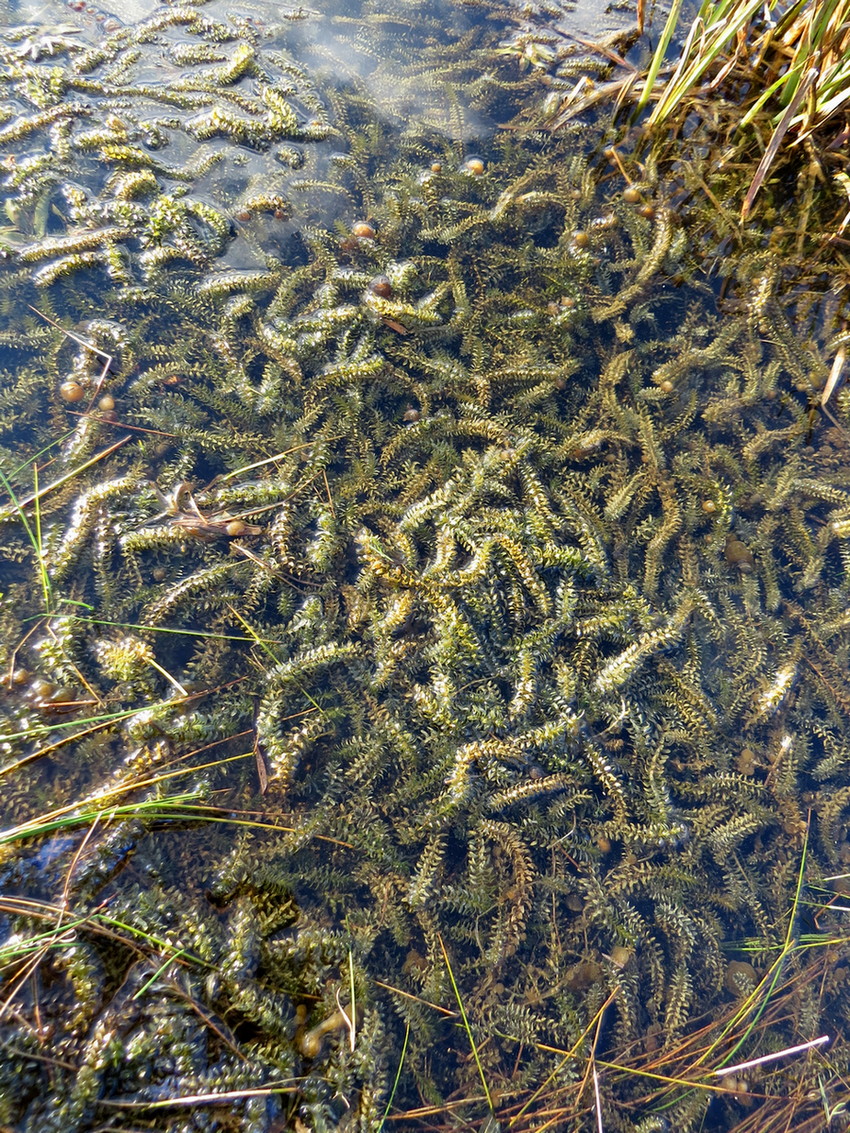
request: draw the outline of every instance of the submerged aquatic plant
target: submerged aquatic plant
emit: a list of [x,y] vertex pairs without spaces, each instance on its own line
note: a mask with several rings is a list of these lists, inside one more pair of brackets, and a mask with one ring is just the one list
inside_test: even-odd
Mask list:
[[[624,193],[641,203],[659,178],[670,186],[670,199],[688,229],[701,234],[706,267],[723,278],[724,294],[765,286],[774,306],[784,306],[797,326],[832,338],[830,375],[821,398],[826,407],[843,376],[846,321],[841,289],[847,273],[846,244],[848,185],[840,154],[847,131],[847,4],[763,4],[706,0],[687,27],[679,3],[673,4],[661,33],[642,66],[628,63],[604,43],[596,49],[602,65],[570,58],[566,40],[560,41],[559,55],[568,61],[552,67],[547,81],[552,85],[540,121],[554,130],[605,105],[616,107],[617,126],[609,135],[611,164],[625,180]],[[587,83],[588,75],[601,71],[603,82]],[[763,275],[766,250],[774,266]]]
[[[0,1020],[2,1121],[32,1128],[360,1128],[464,1120],[530,1129],[548,1120],[617,1130],[698,1129],[717,1086],[710,1073],[761,1044],[775,1051],[848,1025],[840,989],[846,943],[819,876],[839,874],[850,854],[846,777],[850,475],[845,454],[850,402],[839,393],[832,425],[812,415],[830,367],[829,342],[808,342],[782,298],[777,258],[764,250],[727,268],[737,290],[717,300],[700,273],[700,242],[647,165],[638,195],[619,192],[589,130],[474,132],[476,121],[520,115],[543,79],[464,7],[395,3],[331,21],[336,49],[348,62],[344,82],[312,79],[307,24],[264,32],[197,7],[169,9],[92,47],[32,60],[8,78],[47,103],[0,143],[40,152],[46,180],[23,178],[0,293],[16,327],[0,336],[3,375],[0,462],[9,499],[0,516],[9,572],[1,609],[7,678],[3,708],[5,1004]],[[796,1088],[777,1070],[774,1112],[814,1120],[847,1069],[839,1041]],[[89,133],[120,112],[127,139],[88,137],[69,108],[85,83]],[[749,1080],[713,1107],[732,1130],[759,1092]],[[152,90],[134,81],[163,52],[187,72]],[[286,170],[270,189],[256,181],[269,158]],[[165,164],[164,154],[197,144],[195,163]],[[402,113],[428,74],[421,117]],[[393,64],[354,67],[381,49]],[[386,113],[374,100],[394,75]]]

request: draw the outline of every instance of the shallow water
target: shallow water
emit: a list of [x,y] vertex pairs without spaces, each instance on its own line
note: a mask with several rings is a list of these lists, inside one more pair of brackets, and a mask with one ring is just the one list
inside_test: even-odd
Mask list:
[[[660,174],[623,144],[621,166],[603,151],[619,135],[589,117],[551,127],[582,76],[553,13],[500,9],[495,4],[351,4],[270,15],[224,3],[119,13],[67,11],[68,28],[9,30],[3,39],[1,157],[6,215],[0,226],[3,718],[1,1123],[14,1129],[814,1130],[838,1101],[846,1058],[842,878],[848,862],[848,400],[818,412],[841,300],[821,282],[787,290],[790,274],[766,240],[720,258],[705,246],[707,214],[686,194],[687,172]],[[829,1034],[829,1050],[720,1078],[716,1071]],[[62,9],[18,9],[8,23],[65,22]]]

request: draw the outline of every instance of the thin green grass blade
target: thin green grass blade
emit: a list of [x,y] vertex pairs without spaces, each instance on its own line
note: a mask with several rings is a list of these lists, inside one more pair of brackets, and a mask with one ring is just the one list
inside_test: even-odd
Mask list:
[[[704,31],[696,51],[689,55],[683,50],[680,63],[653,111],[649,121],[650,125],[657,125],[665,120],[686,96],[694,92],[696,86],[742,28],[754,18],[763,8],[763,0],[747,0],[747,3],[739,3],[727,14],[726,9],[712,8],[711,13],[711,22],[704,25]],[[695,37],[690,33],[686,45],[689,54]],[[691,28],[699,27],[700,15]],[[773,8],[775,0],[768,5]]]
[[810,7],[812,0],[797,0],[788,10],[780,14],[777,24],[773,32],[774,38],[781,39],[789,28],[793,27],[797,20],[806,14]]
[[349,982],[350,1000],[349,1012],[350,1018],[350,1046],[353,1053],[356,1043],[356,998],[352,950],[349,947],[348,952]]
[[132,1000],[139,1000],[145,993],[157,980],[162,973],[174,962],[187,954],[182,948],[176,953],[169,956],[164,960],[152,975],[137,991],[132,997]]
[[793,72],[789,71],[781,76],[762,93],[747,113],[741,118],[739,126],[743,128],[749,125],[755,118],[772,96],[791,80]]
[[393,1101],[397,1091],[403,1067],[410,1034],[410,1023],[408,1022],[406,1026],[402,1049],[394,1081],[387,1102],[385,1109],[378,1127],[376,1133],[382,1133],[383,1128],[391,1109]]
[[[61,731],[67,731],[75,728],[84,729],[88,727],[102,725],[127,719],[143,711],[148,712],[157,709],[173,708],[179,702],[165,700],[143,707],[137,706],[133,708],[109,713],[104,713],[82,719],[54,722],[32,726],[24,730],[0,735],[0,742],[5,743],[20,740],[32,740]],[[2,769],[2,772],[9,771],[8,767]],[[81,729],[80,735],[84,734]]]
[[[67,948],[69,944],[69,939],[56,940],[57,929],[53,928],[24,939],[17,938],[10,942],[0,946],[0,970],[7,968],[29,955],[36,953],[47,947],[53,947],[61,945]],[[81,916],[73,920],[61,923],[61,932],[63,936],[68,933],[85,926],[89,921],[89,917]]]
[[55,448],[59,448],[74,435],[75,430],[70,428],[67,432],[61,435],[34,453],[25,461],[12,470],[9,475],[9,479],[13,480],[25,471],[27,471],[47,453]]
[[700,20],[696,18],[691,26],[682,47],[679,59],[673,72],[661,89],[661,94],[650,118],[650,123],[666,119],[691,92],[690,84],[683,76],[691,57],[694,42],[701,33],[704,37],[704,28]]
[[677,25],[682,5],[682,0],[674,0],[658,44],[652,58],[642,93],[637,107],[638,111],[642,110],[648,103],[662,66],[671,40]]
[[[37,498],[42,498],[114,452],[132,439],[132,435],[128,434],[94,455],[80,465],[68,471],[39,489]],[[0,508],[0,521],[16,517],[20,515],[23,509],[31,505],[36,498],[35,494],[31,493],[19,500],[10,489],[11,505]],[[9,490],[8,480],[3,476],[4,486]]]
[[492,1098],[468,1018],[464,1006],[460,992],[453,973],[448,954],[441,936],[439,936],[440,944],[449,977],[456,999],[461,1017],[479,1074],[491,1115],[495,1113]]
[[12,510],[9,514],[15,514],[21,521],[24,527],[27,537],[37,554],[38,552],[39,544],[26,516],[24,509],[9,481],[4,473],[0,469],[0,482],[8,494],[12,502]]
[[214,967],[209,962],[183,949],[175,949],[174,944],[127,923],[96,912],[88,920],[92,921],[114,931],[144,942],[158,951],[167,953],[171,951],[173,961],[179,955],[181,959],[185,959],[194,964],[208,968]]
[[175,809],[197,800],[201,797],[199,792],[194,791],[165,798],[131,803],[106,805],[100,807],[89,805],[88,809],[69,813],[48,815],[0,832],[0,846],[30,837],[41,837],[56,831],[90,824],[98,819],[108,821],[122,817],[144,818],[149,821],[166,819],[179,820],[187,816]]
[[273,665],[279,664],[281,659],[274,652],[269,646],[269,643],[258,635],[254,629],[244,617],[233,605],[228,603],[228,607],[245,630],[249,637],[266,655],[271,661]]
[[[842,0],[820,0],[812,9],[814,16],[807,33],[808,42],[807,47],[809,53],[823,46],[826,35],[830,27],[833,16]],[[846,10],[839,22],[844,22],[847,16]]]
[[818,99],[816,111],[819,119],[822,123],[844,106],[850,99],[850,60],[828,77],[827,83],[818,83]]
[[722,1059],[720,1066],[729,1064],[735,1055],[745,1044],[766,1009],[779,982],[787,958],[796,946],[795,930],[797,926],[799,908],[801,903],[808,846],[808,830],[801,854],[795,891],[782,950],[779,956],[756,990],[755,995],[766,985],[766,990],[755,1011],[750,1018],[744,1031],[733,1047]]
[[788,107],[774,132],[756,171],[741,210],[741,221],[745,220],[751,210],[753,202],[761,186],[778,151],[782,141],[802,100],[817,78],[819,70],[814,66],[807,73],[803,81],[799,84],[794,98]]
[[50,613],[53,607],[53,598],[50,578],[46,568],[44,557],[42,534],[40,500],[38,488],[38,466],[33,463],[33,476],[35,501],[34,514],[34,521],[36,541],[35,548],[44,601],[45,612]]
[[186,628],[172,628],[168,627],[84,617],[80,615],[74,615],[76,621],[87,624],[120,628],[142,630],[153,633],[177,635],[183,637],[212,638],[223,641],[250,642],[259,645],[281,645],[286,644],[283,640],[260,638],[251,627],[251,635],[239,635],[197,630]]

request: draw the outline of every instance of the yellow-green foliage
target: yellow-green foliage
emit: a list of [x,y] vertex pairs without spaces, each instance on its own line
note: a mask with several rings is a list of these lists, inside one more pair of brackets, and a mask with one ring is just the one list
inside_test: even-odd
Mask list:
[[[454,140],[483,117],[519,114],[540,78],[463,7],[398,2],[331,25],[348,50],[395,52],[369,79],[387,85],[387,114],[355,74],[318,92],[298,55],[300,23],[269,33],[189,7],[169,8],[88,48],[74,39],[54,57],[3,38],[0,102],[32,104],[0,129],[10,203],[2,274],[0,468],[15,494],[0,514],[9,578],[2,603],[7,826],[116,788],[152,800],[175,769],[217,808],[206,816],[263,823],[252,828],[136,820],[2,852],[3,888],[26,886],[84,918],[104,906],[128,928],[121,942],[70,926],[32,980],[13,981],[0,1077],[1,1121],[70,1132],[124,1121],[98,1099],[150,1102],[223,1092],[239,1128],[378,1128],[407,1035],[396,1107],[481,1091],[465,1037],[431,1005],[455,1011],[447,955],[497,1104],[513,1107],[554,1074],[561,1086],[582,1076],[561,1062],[615,990],[596,1056],[678,1042],[699,1016],[718,1017],[728,1003],[725,952],[754,937],[765,955],[784,938],[809,809],[810,866],[837,871],[850,853],[846,783],[850,473],[846,456],[847,399],[833,428],[809,412],[825,366],[786,312],[771,257],[728,266],[728,310],[710,303],[690,240],[660,185],[653,211],[624,200],[594,156],[592,132],[484,131],[474,150]],[[611,1086],[612,1129],[662,1128],[636,1117],[649,1086],[627,1078]],[[157,87],[139,78],[155,50],[181,70]],[[676,1097],[676,1129],[699,1129],[706,1103]],[[91,735],[62,743],[84,711],[104,713]],[[42,928],[22,911],[7,923],[21,941]],[[182,1129],[161,1108],[143,1117],[150,1129]],[[418,90],[421,115],[391,114]],[[769,1041],[799,1041],[789,1021]]]

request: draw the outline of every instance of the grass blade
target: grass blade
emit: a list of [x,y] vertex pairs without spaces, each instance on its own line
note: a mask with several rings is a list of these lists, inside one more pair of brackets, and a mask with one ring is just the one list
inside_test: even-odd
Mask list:
[[741,220],[745,221],[749,214],[756,196],[764,180],[795,114],[801,102],[819,75],[818,68],[812,67],[798,86],[793,99],[787,108],[774,132],[756,171],[741,210]]
[[440,944],[450,981],[455,995],[464,1028],[466,1032],[491,1114],[493,1115],[494,1109],[492,1098],[474,1038],[456,980],[454,976],[447,951],[441,935],[439,935]]
[[408,1021],[406,1026],[403,1044],[398,1066],[393,1084],[388,1098],[386,1107],[378,1127],[377,1133],[381,1132],[388,1116],[398,1087],[403,1067],[410,1034],[410,1025]]
[[350,1048],[353,1053],[356,1045],[356,1023],[357,1015],[355,985],[353,962],[353,954],[349,947],[348,954],[349,980],[350,994],[349,1014],[350,1016]]
[[53,491],[93,465],[111,454],[132,439],[131,435],[127,434],[111,445],[97,453],[80,465],[70,470],[58,478],[30,494],[22,499],[18,500],[11,491],[5,477],[0,474],[13,502],[0,510],[0,521],[20,516],[23,509]]
[[652,58],[642,93],[638,103],[638,111],[642,110],[648,102],[662,66],[672,37],[677,25],[682,4],[682,0],[675,0],[672,5],[660,39]]

